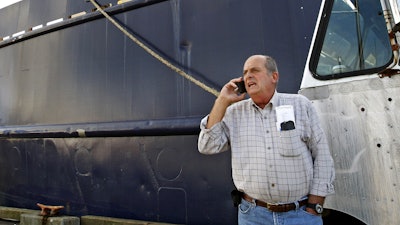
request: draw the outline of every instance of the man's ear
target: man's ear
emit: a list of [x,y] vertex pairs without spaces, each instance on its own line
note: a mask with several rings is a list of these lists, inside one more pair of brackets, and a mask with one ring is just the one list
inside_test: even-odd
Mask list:
[[273,72],[272,75],[273,79],[275,83],[278,83],[279,77],[279,73],[277,72]]

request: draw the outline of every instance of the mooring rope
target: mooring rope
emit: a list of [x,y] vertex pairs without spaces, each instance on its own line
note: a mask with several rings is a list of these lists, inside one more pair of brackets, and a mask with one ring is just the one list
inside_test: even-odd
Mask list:
[[134,42],[143,49],[149,54],[158,60],[169,68],[188,80],[195,84],[204,90],[212,94],[217,97],[218,97],[219,93],[218,91],[208,86],[202,82],[196,79],[192,76],[176,66],[171,63],[166,59],[154,51],[141,41],[128,31],[124,28],[115,20],[99,6],[95,0],[90,0],[90,1],[96,8],[100,13],[112,23],[121,31],[127,36]]

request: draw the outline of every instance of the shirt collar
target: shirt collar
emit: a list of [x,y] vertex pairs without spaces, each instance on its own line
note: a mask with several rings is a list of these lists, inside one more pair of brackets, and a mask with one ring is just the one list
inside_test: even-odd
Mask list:
[[277,105],[278,107],[279,100],[279,96],[276,90],[275,90],[274,94],[270,101],[271,106],[272,104],[272,109],[274,110]]
[[[279,100],[279,96],[276,90],[275,91],[271,99],[267,105],[264,107],[266,108],[270,107],[271,104],[271,109],[274,110],[277,105],[278,107]],[[251,101],[253,106],[258,109],[262,110],[261,108],[254,103],[254,101],[250,98]]]

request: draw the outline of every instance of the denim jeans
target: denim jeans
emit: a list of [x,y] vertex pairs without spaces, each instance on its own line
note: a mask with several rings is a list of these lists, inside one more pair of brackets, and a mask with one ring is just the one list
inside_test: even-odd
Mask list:
[[241,203],[238,207],[238,224],[241,225],[322,225],[323,223],[321,216],[311,214],[305,211],[305,206],[299,208],[299,209],[281,213],[272,212],[267,209],[263,207],[257,206],[255,204],[242,199]]

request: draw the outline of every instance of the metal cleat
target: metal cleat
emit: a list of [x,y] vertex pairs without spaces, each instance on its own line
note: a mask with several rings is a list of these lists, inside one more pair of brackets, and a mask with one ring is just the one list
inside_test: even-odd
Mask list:
[[40,215],[43,216],[53,216],[58,214],[59,210],[64,208],[64,206],[54,206],[46,205],[38,203],[37,204],[41,209]]

